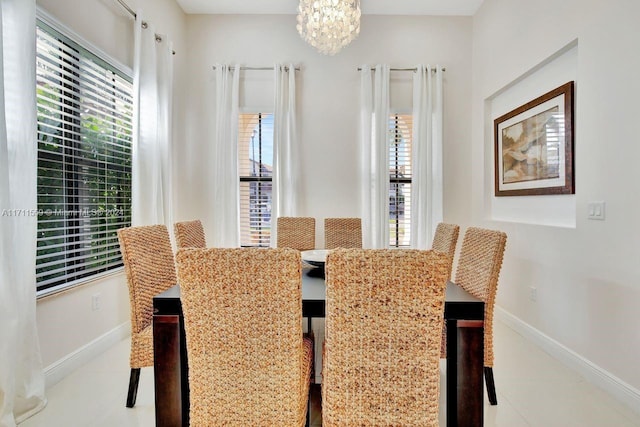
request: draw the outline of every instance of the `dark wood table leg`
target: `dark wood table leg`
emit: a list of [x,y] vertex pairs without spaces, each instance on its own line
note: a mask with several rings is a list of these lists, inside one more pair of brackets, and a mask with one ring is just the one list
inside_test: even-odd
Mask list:
[[188,386],[186,372],[186,352],[184,336],[184,331],[179,315],[154,315],[153,320],[154,348],[154,366],[156,427],[163,427],[188,426]]
[[449,319],[447,325],[447,427],[477,427],[483,425],[483,392],[484,336],[483,321],[473,321]]

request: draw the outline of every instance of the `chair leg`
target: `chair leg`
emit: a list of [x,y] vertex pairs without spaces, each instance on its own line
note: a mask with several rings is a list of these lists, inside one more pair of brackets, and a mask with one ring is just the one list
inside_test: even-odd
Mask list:
[[484,375],[486,383],[488,398],[491,405],[497,405],[497,399],[494,379],[492,367],[488,367],[484,366]]
[[310,383],[307,398],[307,409],[305,427],[309,427],[310,425],[311,411],[312,403],[311,405],[312,390],[312,386]]
[[131,371],[127,399],[126,403],[126,407],[131,408],[135,405],[136,400],[141,368],[132,368]]
[[310,317],[308,318],[307,319],[307,337],[311,340],[312,344],[312,351],[311,355],[312,359],[311,366],[311,384],[315,384],[315,338],[314,333],[312,327],[312,318]]

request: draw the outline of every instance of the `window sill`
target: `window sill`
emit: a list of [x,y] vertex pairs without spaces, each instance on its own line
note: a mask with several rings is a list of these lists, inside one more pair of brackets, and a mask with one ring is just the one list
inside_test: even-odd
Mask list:
[[69,291],[77,287],[85,285],[114,276],[119,275],[124,273],[124,267],[120,267],[109,271],[97,274],[93,276],[80,279],[76,281],[59,285],[40,291],[36,291],[36,299],[39,300]]

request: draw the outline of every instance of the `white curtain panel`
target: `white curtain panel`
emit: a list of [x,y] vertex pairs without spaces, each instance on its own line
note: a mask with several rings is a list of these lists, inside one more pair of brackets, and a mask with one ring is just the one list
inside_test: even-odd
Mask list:
[[213,161],[214,173],[214,188],[211,209],[214,221],[212,245],[218,247],[240,247],[239,200],[238,161],[238,121],[239,99],[239,81],[240,65],[216,64],[216,129],[214,143],[214,157]]
[[434,67],[418,65],[413,81],[413,170],[411,208],[412,217],[411,226],[411,247],[418,249],[427,249],[431,247],[434,233],[438,223],[443,220],[443,132],[443,88],[442,81],[443,69],[438,64]]
[[389,93],[390,71],[388,65],[377,65],[373,74],[370,65],[361,65],[360,112],[361,182],[361,212],[363,232],[363,248],[386,248],[389,244],[389,154],[388,150],[389,138],[388,128],[389,114]]
[[296,216],[297,209],[296,200],[297,191],[296,184],[298,182],[296,170],[295,152],[296,144],[296,88],[295,83],[296,73],[294,64],[283,65],[275,64],[275,93],[274,116],[274,149],[272,209],[271,247],[277,246],[277,228],[274,221],[278,216]]
[[13,426],[42,409],[46,403],[44,392],[44,377],[36,323],[36,288],[35,267],[37,220],[37,197],[36,193],[37,173],[37,141],[35,75],[35,0],[0,0],[0,50],[0,159],[0,382],[0,426]]
[[157,37],[151,25],[144,20],[142,11],[138,11],[134,29],[135,40],[134,55],[134,126],[132,157],[132,224],[136,226],[143,225],[164,224],[172,228],[172,190],[171,149],[172,95],[173,67],[172,46],[164,36]]

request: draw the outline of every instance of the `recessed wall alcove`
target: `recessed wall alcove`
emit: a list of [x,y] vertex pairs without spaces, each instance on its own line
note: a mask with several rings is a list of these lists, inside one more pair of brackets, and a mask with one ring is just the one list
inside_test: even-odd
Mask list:
[[[575,40],[523,75],[508,84],[485,100],[485,135],[484,158],[485,182],[484,180],[486,214],[490,220],[571,228],[576,228],[576,195],[549,195],[496,197],[494,189],[494,119],[524,104],[569,81],[575,81],[574,104],[574,155],[579,151],[579,135],[576,131],[579,116],[576,107],[579,84],[577,80],[578,54],[578,42]],[[575,172],[579,174],[579,159],[574,156]],[[581,190],[576,187],[576,192]]]

